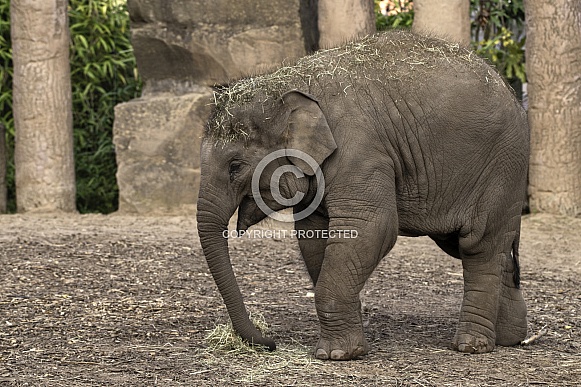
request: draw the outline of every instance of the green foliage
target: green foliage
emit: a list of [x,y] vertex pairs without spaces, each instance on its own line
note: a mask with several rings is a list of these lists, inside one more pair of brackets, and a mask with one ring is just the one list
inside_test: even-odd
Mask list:
[[[408,29],[411,28],[413,20],[413,2],[409,0],[396,0],[386,1],[374,0],[375,4],[376,22],[376,27],[378,31],[394,28],[404,28]],[[385,14],[381,13],[380,3],[385,3]]]
[[115,177],[116,165],[112,134],[115,105],[139,96],[141,88],[141,82],[137,73],[135,60],[130,42],[129,32],[129,18],[124,1],[112,0],[70,0],[69,17],[71,37],[71,51],[70,55],[73,98],[73,112],[77,190],[77,206],[80,212],[99,212],[108,213],[117,209],[118,191]]
[[[68,13],[71,37],[70,61],[73,102],[73,117],[75,148],[75,164],[77,184],[77,207],[80,212],[96,212],[109,213],[117,209],[118,191],[115,177],[116,167],[114,148],[112,142],[112,129],[115,105],[139,96],[141,88],[129,35],[129,17],[124,0],[70,0]],[[7,181],[9,189],[9,211],[15,211],[13,147],[14,139],[14,124],[12,114],[12,67],[10,42],[9,1],[0,3],[0,119],[6,126],[9,149],[9,161]]]
[[7,174],[6,178],[8,207],[8,212],[12,212],[16,211],[15,200],[14,167],[13,159],[14,139],[14,122],[12,112],[12,80],[13,72],[10,31],[9,6],[9,1],[0,2],[0,123],[4,124],[6,129],[7,157]]
[[2,2],[0,5],[0,120],[9,130],[13,130],[13,119],[11,114],[12,108],[12,100],[11,96],[12,84],[12,76],[13,72],[10,35],[9,2]]
[[472,41],[473,47],[478,54],[490,60],[507,79],[519,79],[522,83],[526,82],[526,76],[524,50],[525,41],[524,10],[523,0],[471,0],[471,11],[474,18],[472,22]]
[[[524,9],[523,0],[471,0],[471,14],[473,18],[471,29],[472,45],[477,54],[486,58],[510,81],[517,79],[524,83],[526,79],[524,49],[526,39],[524,31]],[[393,0],[385,1],[375,0],[376,26],[379,31],[391,28],[410,28],[413,22],[413,1],[405,0]],[[385,14],[380,12],[380,3],[385,6]]]

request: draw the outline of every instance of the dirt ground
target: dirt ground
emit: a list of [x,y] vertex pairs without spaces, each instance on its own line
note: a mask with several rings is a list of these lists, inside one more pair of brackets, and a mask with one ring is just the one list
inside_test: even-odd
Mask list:
[[226,351],[209,347],[208,331],[229,321],[200,249],[194,217],[130,217],[117,215],[51,216],[0,215],[0,386],[99,386],[104,385],[217,386],[240,385],[271,386],[343,385],[386,386],[575,386],[581,382],[581,219],[536,215],[524,217],[521,246],[522,284],[529,309],[530,335],[546,328],[546,334],[528,346],[497,348],[492,354],[466,355],[449,350],[449,344],[454,334],[462,292],[461,264],[443,253],[427,238],[400,238],[394,251],[384,260],[362,292],[370,354],[361,360],[340,363],[316,361],[310,356],[318,331],[310,282],[299,258],[295,239],[231,240],[232,259],[249,310],[263,317],[280,348],[271,354],[249,350]]

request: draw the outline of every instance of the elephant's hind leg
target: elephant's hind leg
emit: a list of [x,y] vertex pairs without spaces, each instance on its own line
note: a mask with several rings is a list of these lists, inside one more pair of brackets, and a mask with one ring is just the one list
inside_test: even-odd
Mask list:
[[502,272],[501,259],[502,253],[495,253],[488,255],[482,254],[473,255],[463,254],[464,296],[460,312],[460,317],[456,333],[451,346],[460,352],[475,353],[483,353],[493,351],[496,340],[496,333],[495,326],[499,305],[500,285]]
[[496,345],[508,346],[518,344],[527,337],[527,311],[525,302],[520,289],[515,282],[514,277],[516,263],[512,254],[508,254],[505,259],[505,263],[502,278],[502,284],[499,309],[496,325]]
[[483,353],[493,351],[496,341],[496,323],[500,305],[500,299],[504,262],[506,255],[510,250],[515,233],[508,231],[509,227],[500,216],[495,219],[489,213],[486,224],[476,224],[480,227],[467,228],[461,231],[459,242],[460,253],[462,261],[464,282],[464,294],[457,331],[452,344],[453,348],[461,352],[474,353]]
[[511,345],[521,340],[526,333],[526,307],[520,291],[516,286],[514,273],[516,269],[511,253],[514,241],[518,239],[518,233],[520,221],[520,203],[507,210],[499,210],[486,214],[486,223],[461,233],[459,246],[463,265],[464,283],[464,295],[457,332],[452,346],[460,352],[480,353],[493,351],[495,344]]

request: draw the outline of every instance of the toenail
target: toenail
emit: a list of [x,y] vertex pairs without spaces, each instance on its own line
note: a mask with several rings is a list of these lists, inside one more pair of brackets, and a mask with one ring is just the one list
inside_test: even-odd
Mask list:
[[328,356],[327,352],[324,349],[320,348],[316,350],[315,356],[317,359],[326,360],[330,357]]

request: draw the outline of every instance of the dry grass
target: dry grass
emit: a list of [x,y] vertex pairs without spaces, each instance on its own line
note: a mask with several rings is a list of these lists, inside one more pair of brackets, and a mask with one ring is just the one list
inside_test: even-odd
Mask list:
[[[206,337],[209,350],[214,351],[223,351],[237,353],[261,353],[268,352],[266,349],[260,346],[256,346],[248,345],[234,330],[230,322],[229,324],[220,324],[210,331]],[[253,323],[263,335],[267,335],[268,327],[264,318],[262,315],[259,314],[251,317]]]
[[[219,364],[223,364],[225,359],[232,359],[233,366],[229,367],[229,371],[238,375],[235,381],[239,382],[252,383],[267,381],[273,374],[282,373],[300,374],[306,372],[313,367],[322,366],[323,362],[314,359],[311,354],[311,348],[298,343],[284,344],[278,347],[276,351],[269,351],[261,346],[250,346],[238,336],[230,324],[219,324],[206,335],[207,348],[202,352],[208,367]],[[258,314],[250,319],[263,334],[267,334],[268,327],[263,316]],[[244,362],[240,362],[239,358],[244,358]],[[251,368],[247,367],[250,362]]]

